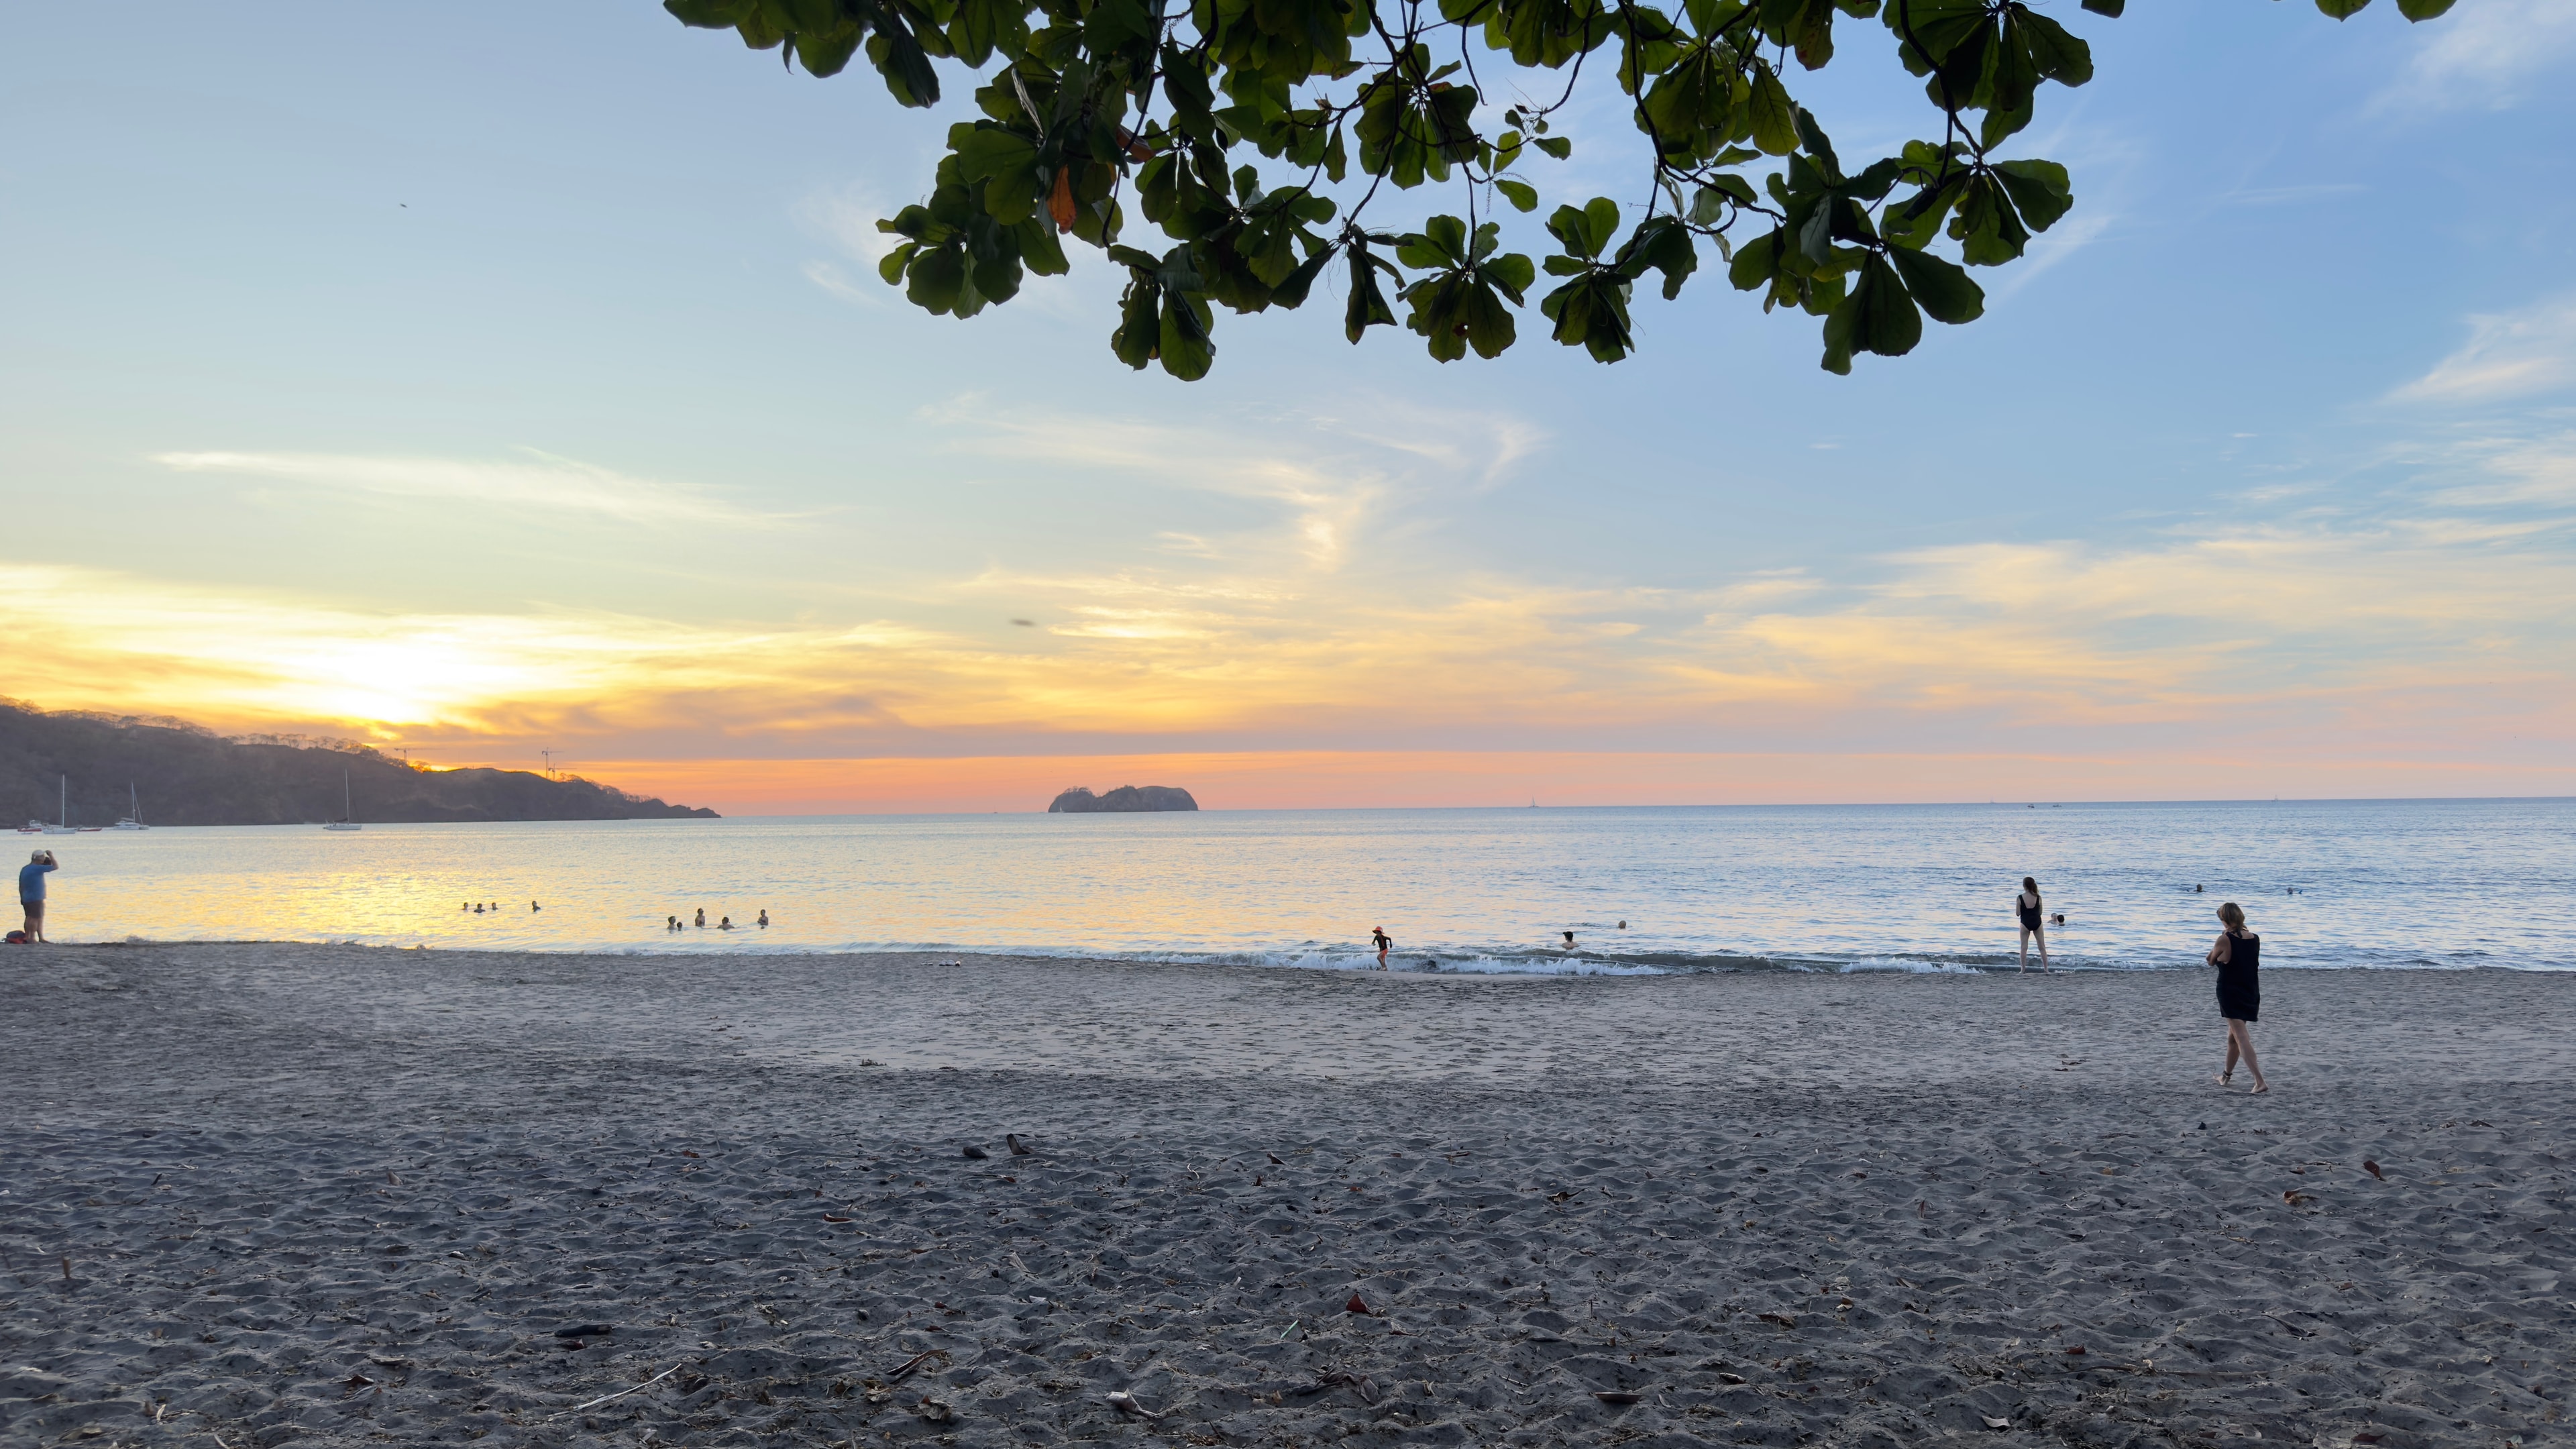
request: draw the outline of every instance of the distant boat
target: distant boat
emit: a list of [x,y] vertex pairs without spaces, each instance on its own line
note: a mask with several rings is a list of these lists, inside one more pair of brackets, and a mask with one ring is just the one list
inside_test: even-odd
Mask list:
[[362,828],[353,818],[353,810],[350,803],[348,771],[344,769],[344,815],[340,820],[326,824],[323,828],[329,831],[356,831]]
[[59,823],[40,827],[43,834],[66,834],[77,833],[68,825],[67,802],[67,774],[60,777],[58,805]]
[[130,811],[129,815],[116,821],[110,828],[121,831],[141,831],[150,828],[139,821],[139,798],[131,781],[129,787]]
[[45,827],[41,821],[32,819],[23,826],[18,828],[17,833],[24,835],[35,835],[45,833]]

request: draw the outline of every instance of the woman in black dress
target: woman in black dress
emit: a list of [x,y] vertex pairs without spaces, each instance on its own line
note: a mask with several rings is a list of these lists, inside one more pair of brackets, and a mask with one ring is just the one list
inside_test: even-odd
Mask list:
[[2053,972],[2048,953],[2041,896],[2034,877],[2025,876],[2022,891],[2016,896],[2015,906],[2020,928],[2020,970],[2026,972],[2029,951],[2033,938],[2037,938],[2042,958],[2044,972]]
[[2246,930],[2244,912],[2235,902],[2227,902],[2216,912],[2225,928],[2205,958],[2217,971],[2216,993],[2219,1009],[2228,1029],[2225,1063],[2217,1082],[2228,1086],[2240,1054],[2253,1079],[2253,1095],[2269,1091],[2256,1055],[2250,1029],[2259,1014],[2259,981],[2260,937]]

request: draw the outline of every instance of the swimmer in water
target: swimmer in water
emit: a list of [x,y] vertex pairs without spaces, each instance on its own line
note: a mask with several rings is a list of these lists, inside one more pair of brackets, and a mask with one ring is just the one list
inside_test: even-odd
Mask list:
[[761,908],[756,923],[760,928],[767,928],[770,924],[770,920],[765,908]]
[[1564,944],[1566,948],[1572,948],[1575,944],[1575,933],[1571,930],[1565,930],[1563,933]]
[[733,925],[730,920],[729,916],[721,918],[718,929],[723,930],[729,930],[733,929]]
[[530,909],[532,913],[541,910],[539,903],[533,900],[530,903]]
[[1382,927],[1373,927],[1372,939],[1377,951],[1377,969],[1382,971],[1387,970],[1387,955],[1393,943],[1390,937],[1383,931]]
[[703,908],[699,908],[695,914],[695,923],[696,927],[702,928],[706,926]]

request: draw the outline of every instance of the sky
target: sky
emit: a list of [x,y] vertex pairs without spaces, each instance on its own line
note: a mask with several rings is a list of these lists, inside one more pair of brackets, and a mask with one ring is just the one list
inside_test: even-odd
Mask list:
[[[1216,371],[1195,385],[1121,367],[1106,350],[1123,273],[1092,254],[972,322],[924,315],[876,278],[877,218],[920,197],[972,86],[952,69],[938,110],[900,111],[866,69],[819,81],[644,4],[201,7],[137,0],[105,28],[77,7],[17,7],[0,16],[0,612],[13,648],[0,693],[29,703],[369,741],[439,766],[540,764],[735,814],[1037,809],[1066,785],[1180,784],[1210,808],[2576,794],[2576,96],[2576,4],[2475,0],[2417,27],[2382,2],[2341,25],[2290,2],[2167,0],[2111,20],[2047,5],[2096,48],[2092,85],[2044,91],[2037,125],[2009,148],[2071,166],[2077,209],[1988,285],[1988,316],[1838,378],[1819,370],[1815,320],[1763,313],[1708,261],[1678,302],[1638,299],[1639,356],[1609,367],[1549,342],[1533,308],[1511,353],[1441,365],[1395,328],[1346,344],[1335,286],[1300,311],[1218,319]],[[1839,60],[1802,92],[1847,159],[1893,149],[1931,115],[1877,27],[1851,25]],[[1543,191],[1635,202],[1638,136],[1606,97],[1571,108],[1572,159],[1532,165]]]

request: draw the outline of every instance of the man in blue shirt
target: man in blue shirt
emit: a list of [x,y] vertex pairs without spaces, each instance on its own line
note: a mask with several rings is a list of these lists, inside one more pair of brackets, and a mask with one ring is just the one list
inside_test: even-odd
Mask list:
[[19,891],[25,915],[25,935],[30,943],[43,943],[43,924],[46,896],[46,874],[59,868],[52,851],[38,850],[32,854],[30,863],[19,871]]

